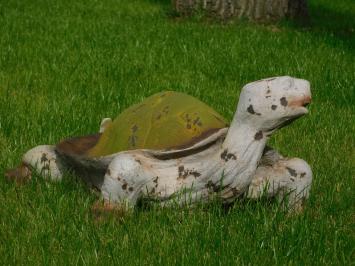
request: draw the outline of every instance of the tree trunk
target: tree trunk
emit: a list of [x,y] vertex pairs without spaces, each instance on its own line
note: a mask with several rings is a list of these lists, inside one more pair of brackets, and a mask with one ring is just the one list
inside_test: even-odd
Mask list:
[[225,20],[233,17],[242,18],[246,18],[255,21],[261,21],[265,22],[272,21],[276,21],[285,18],[299,19],[303,20],[308,18],[307,0],[172,0],[173,9],[180,15],[188,16],[193,14],[197,11],[203,11],[207,13],[207,15]]

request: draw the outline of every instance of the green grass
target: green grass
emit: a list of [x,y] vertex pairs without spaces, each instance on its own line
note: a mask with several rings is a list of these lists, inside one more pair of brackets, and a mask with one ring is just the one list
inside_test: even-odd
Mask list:
[[304,158],[312,166],[314,178],[311,196],[304,214],[297,216],[287,216],[273,203],[240,201],[227,211],[216,204],[191,211],[184,209],[139,209],[122,223],[112,218],[101,224],[95,224],[89,208],[97,197],[79,181],[68,175],[62,183],[48,183],[37,177],[26,186],[18,187],[0,178],[0,264],[134,264],[193,265],[197,264],[310,265],[354,265],[354,213],[355,51],[355,6],[352,0],[334,1],[328,0],[310,1],[312,25],[304,28],[290,23],[281,23],[275,27],[242,22],[223,25],[198,19],[176,20],[169,16],[169,1],[138,0],[68,1],[21,1],[9,0],[0,2],[0,172],[17,164],[25,151],[36,145],[54,143],[68,136],[80,135],[96,132],[102,117],[114,117],[127,107],[158,91],[169,89],[186,92],[203,100],[229,119],[233,116],[240,88],[248,82],[271,76],[290,75],[310,80],[314,98],[309,115],[282,130],[271,139],[271,144],[285,155]]

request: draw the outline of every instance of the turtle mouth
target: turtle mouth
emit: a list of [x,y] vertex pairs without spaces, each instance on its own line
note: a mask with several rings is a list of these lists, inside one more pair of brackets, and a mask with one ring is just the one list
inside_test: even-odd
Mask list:
[[297,114],[290,116],[284,117],[283,121],[274,127],[267,130],[266,132],[273,132],[278,129],[280,129],[290,124],[307,113],[308,113],[308,109],[302,106],[298,108],[302,108],[302,112],[298,112]]
[[[303,114],[299,114],[294,116],[293,116],[279,124],[276,128],[279,129],[284,127],[290,124],[296,120],[296,119],[300,118]],[[308,111],[307,108],[306,110]]]
[[312,99],[310,95],[303,95],[303,96],[292,100],[291,102],[290,100],[289,106],[292,107],[306,107],[311,103]]
[[307,102],[302,105],[303,107],[307,107],[310,103],[311,102]]
[[311,101],[312,100],[310,95],[303,95],[303,96],[298,98],[291,101],[290,100],[289,107],[290,107],[295,110],[297,110],[295,116],[298,118],[300,116],[308,113],[308,109],[307,108]]
[[306,96],[305,96],[303,100],[302,107],[306,107],[305,108],[310,104],[312,100],[310,95]]
[[306,114],[308,113],[308,109],[307,108],[308,106],[311,102],[311,96],[309,95],[302,95],[304,96],[294,99],[289,102],[288,106],[292,108],[289,109],[289,113],[288,115],[283,117],[281,122],[275,126],[267,130],[267,132],[272,132],[276,130],[284,127],[290,124],[294,121]]

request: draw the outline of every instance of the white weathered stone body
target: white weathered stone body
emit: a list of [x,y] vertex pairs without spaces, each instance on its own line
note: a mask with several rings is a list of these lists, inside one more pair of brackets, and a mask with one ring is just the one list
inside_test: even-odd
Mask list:
[[[160,202],[164,205],[176,202],[180,204],[191,204],[197,201],[206,201],[216,194],[229,203],[243,194],[251,198],[258,198],[264,194],[269,197],[280,196],[284,198],[288,193],[291,206],[295,206],[304,199],[308,197],[312,178],[312,173],[307,163],[300,159],[285,159],[274,151],[264,156],[267,163],[258,166],[266,144],[267,140],[274,131],[288,122],[308,113],[304,105],[310,102],[311,95],[309,81],[287,77],[277,77],[257,81],[246,85],[241,92],[236,112],[229,129],[223,129],[206,139],[187,149],[171,151],[137,150],[127,151],[95,159],[79,159],[76,163],[84,168],[94,169],[100,169],[94,172],[86,171],[82,178],[101,190],[102,195],[105,200],[122,206],[133,207],[139,198],[151,199]],[[52,146],[39,146],[25,154],[23,161],[43,172],[44,167],[51,172],[52,178],[59,179],[66,163],[60,159]],[[42,159],[44,155],[50,163]],[[100,130],[104,130],[103,123]]]

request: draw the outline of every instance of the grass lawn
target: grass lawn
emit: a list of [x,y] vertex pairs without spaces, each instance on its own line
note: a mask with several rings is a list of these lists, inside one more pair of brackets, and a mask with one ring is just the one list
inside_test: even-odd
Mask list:
[[66,137],[96,132],[102,117],[114,117],[127,107],[154,93],[164,90],[183,91],[203,100],[229,119],[232,118],[241,87],[248,82],[271,76],[290,75],[310,80],[312,86],[313,98],[309,115],[282,130],[271,139],[271,145],[285,155],[304,158],[312,166],[314,177],[311,195],[304,213],[298,216],[286,216],[275,203],[238,201],[227,211],[216,204],[191,211],[184,209],[139,209],[122,223],[112,218],[101,224],[95,224],[89,208],[97,197],[79,181],[68,174],[61,183],[51,183],[35,177],[27,186],[19,187],[0,178],[0,265],[17,264],[134,264],[193,265],[197,264],[308,265],[354,265],[355,229],[354,193],[355,77],[355,1],[309,0],[313,26],[304,28],[286,22],[276,26],[241,23],[221,24],[194,19],[186,20],[172,19],[169,15],[169,0],[101,0],[53,1],[37,0],[29,1],[9,0],[0,2],[0,172],[17,164],[25,150],[40,144],[53,144]]

